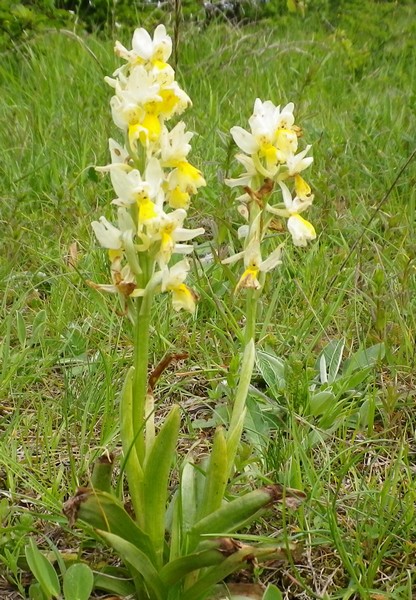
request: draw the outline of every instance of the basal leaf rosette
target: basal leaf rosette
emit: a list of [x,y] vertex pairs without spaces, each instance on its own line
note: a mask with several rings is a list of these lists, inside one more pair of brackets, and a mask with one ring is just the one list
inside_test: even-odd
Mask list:
[[192,102],[176,81],[174,70],[167,62],[171,53],[172,42],[163,25],[158,25],[152,38],[142,27],[134,32],[131,51],[116,41],[115,53],[126,61],[107,81],[115,91],[110,103],[114,122],[124,135],[124,145],[110,138],[109,144],[111,163],[96,170],[109,173],[116,197],[112,202],[117,208],[118,222],[115,226],[104,217],[91,223],[99,244],[108,250],[112,283],[108,284],[89,283],[98,290],[119,294],[128,310],[130,298],[143,297],[146,293],[172,292],[174,310],[186,309],[192,313],[195,309],[195,294],[184,283],[190,264],[183,256],[175,259],[175,255],[187,255],[193,251],[192,240],[205,231],[201,228],[187,229],[184,225],[191,199],[206,182],[201,172],[188,161],[193,133],[186,130],[185,122],[179,121],[169,129],[168,122],[183,112]]
[[270,101],[263,101],[256,99],[253,113],[249,120],[249,131],[237,126],[231,128],[231,134],[235,142],[242,152],[236,155],[236,160],[246,169],[236,178],[226,180],[226,184],[232,187],[243,187],[245,193],[238,197],[240,202],[239,211],[248,224],[240,228],[239,236],[243,241],[243,251],[222,261],[229,264],[243,259],[245,270],[238,283],[237,290],[243,287],[260,289],[264,274],[280,264],[280,247],[272,249],[265,258],[261,255],[266,249],[265,239],[273,231],[275,216],[286,219],[287,228],[296,246],[306,246],[308,242],[316,238],[315,228],[302,215],[312,204],[314,198],[311,188],[301,174],[314,161],[308,154],[312,145],[308,145],[299,152],[299,139],[302,135],[302,130],[295,124],[294,104],[290,103],[283,107],[276,106]]

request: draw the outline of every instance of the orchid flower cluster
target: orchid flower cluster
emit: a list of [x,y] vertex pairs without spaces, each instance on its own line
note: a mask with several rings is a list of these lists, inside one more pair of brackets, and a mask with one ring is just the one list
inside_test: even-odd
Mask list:
[[[231,128],[231,135],[243,154],[238,154],[236,158],[246,170],[238,178],[225,180],[230,187],[243,186],[245,193],[238,198],[240,202],[239,211],[248,223],[239,228],[239,238],[244,240],[244,250],[224,260],[224,264],[231,264],[243,258],[245,269],[237,285],[237,290],[242,287],[261,289],[261,276],[280,264],[281,246],[276,248],[263,261],[260,247],[267,234],[273,227],[274,216],[287,218],[287,227],[296,246],[306,246],[307,242],[316,238],[316,233],[312,224],[300,215],[311,206],[314,197],[310,187],[300,174],[314,161],[312,157],[307,156],[311,145],[298,153],[298,139],[302,134],[301,129],[294,124],[294,104],[290,103],[281,108],[268,101],[255,100],[253,115],[249,118],[250,132],[238,126]],[[270,201],[275,189],[280,189],[283,202],[273,205]]]
[[172,51],[172,42],[163,25],[158,25],[152,38],[143,27],[135,30],[130,51],[119,42],[115,42],[115,53],[127,62],[105,80],[115,91],[110,103],[114,123],[124,134],[124,146],[110,138],[111,164],[97,169],[109,173],[116,196],[112,203],[117,206],[118,226],[114,226],[104,216],[91,224],[100,245],[107,249],[111,265],[112,285],[90,283],[95,289],[118,294],[127,305],[130,298],[143,297],[148,289],[153,293],[171,292],[175,311],[182,309],[195,312],[195,293],[184,283],[190,267],[186,257],[170,267],[172,255],[188,255],[194,247],[185,243],[204,233],[203,228],[187,229],[183,226],[191,198],[206,183],[200,171],[188,161],[192,133],[187,131],[182,120],[169,130],[166,124],[171,119],[181,114],[191,104],[191,100],[176,82],[174,69],[167,63]]

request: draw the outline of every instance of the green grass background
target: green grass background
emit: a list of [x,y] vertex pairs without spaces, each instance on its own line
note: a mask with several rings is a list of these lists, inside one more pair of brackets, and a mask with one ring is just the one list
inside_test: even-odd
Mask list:
[[[384,197],[416,146],[416,23],[412,7],[398,3],[361,4],[332,16],[310,12],[239,27],[219,24],[203,29],[191,24],[181,28],[177,77],[194,102],[184,119],[195,133],[192,157],[210,183],[196,198],[190,213],[191,224],[203,223],[208,231],[199,252],[219,247],[230,253],[237,241],[232,225],[239,224],[233,193],[223,185],[224,174],[237,172],[229,130],[235,124],[246,126],[256,96],[280,105],[293,100],[306,143],[313,143],[314,163],[307,175],[316,196],[310,216],[319,238],[305,250],[287,246],[282,267],[271,275],[263,301],[258,325],[259,347],[284,360],[285,386],[274,394],[260,370],[254,382],[256,408],[248,438],[258,449],[246,462],[247,481],[277,480],[305,491],[308,499],[300,510],[271,516],[257,527],[260,535],[279,535],[298,540],[300,549],[289,565],[271,565],[256,571],[255,576],[278,585],[286,598],[317,598],[410,599],[416,597],[415,370],[416,161],[410,162],[384,201]],[[108,163],[107,137],[119,135],[111,121],[108,103],[111,92],[102,79],[118,65],[112,51],[113,40],[48,32],[3,53],[0,63],[1,230],[0,283],[0,517],[3,525],[0,554],[4,574],[24,593],[24,577],[19,561],[31,533],[47,548],[46,537],[67,551],[78,548],[77,532],[69,532],[61,512],[62,501],[88,480],[93,459],[106,448],[117,448],[117,396],[132,355],[131,331],[111,299],[86,287],[85,280],[108,281],[106,257],[93,238],[90,222],[103,214],[112,217],[110,180],[96,176],[94,166]],[[196,317],[168,314],[164,298],[157,310],[152,352],[156,363],[171,348],[189,351],[189,362],[164,377],[159,389],[160,415],[168,403],[179,400],[185,412],[184,441],[198,437],[206,414],[221,417],[238,355],[241,300],[231,295],[237,275],[216,264],[201,269],[196,263],[192,280],[201,297]],[[345,338],[344,362],[358,349],[385,343],[385,353],[355,386],[337,389],[340,422],[329,433],[307,408],[317,357],[328,342]],[[74,241],[77,249],[75,270],[66,258]],[[132,31],[121,31],[121,41],[128,44]]]

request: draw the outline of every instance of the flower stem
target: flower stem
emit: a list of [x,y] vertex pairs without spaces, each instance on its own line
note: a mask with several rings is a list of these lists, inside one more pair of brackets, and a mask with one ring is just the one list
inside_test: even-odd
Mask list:
[[147,392],[148,382],[149,344],[149,338],[152,302],[155,290],[149,289],[142,298],[138,298],[137,305],[134,344],[135,351],[134,358],[134,368],[132,413],[133,430],[135,438],[135,445],[138,458],[141,465],[143,465],[145,454],[145,405]]
[[236,391],[227,438],[227,448],[228,468],[229,474],[231,474],[240,441],[244,423],[244,419],[246,411],[246,402],[255,362],[255,335],[258,293],[254,290],[247,290],[246,315],[246,322],[244,336],[245,346],[240,371],[240,376]]

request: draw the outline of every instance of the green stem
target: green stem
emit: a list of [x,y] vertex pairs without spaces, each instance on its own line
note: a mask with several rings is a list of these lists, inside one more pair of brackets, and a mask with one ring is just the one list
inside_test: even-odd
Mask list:
[[[148,286],[143,297],[138,299],[137,304],[134,344],[134,368],[133,391],[132,413],[133,431],[135,438],[135,444],[138,460],[143,466],[145,455],[145,407],[148,383],[149,345],[152,303],[155,291],[154,286]],[[149,267],[148,271],[153,271]],[[144,272],[144,277],[148,274]]]
[[244,420],[246,409],[246,402],[255,362],[255,337],[258,293],[254,290],[247,290],[246,315],[246,322],[244,334],[245,346],[240,371],[240,375],[235,396],[231,417],[229,429],[227,433],[227,448],[228,470],[229,474],[231,474],[243,430]]
[[145,449],[145,453],[147,457],[152,448],[156,435],[155,429],[154,408],[154,397],[152,393],[147,393],[145,401],[145,412],[146,430]]

